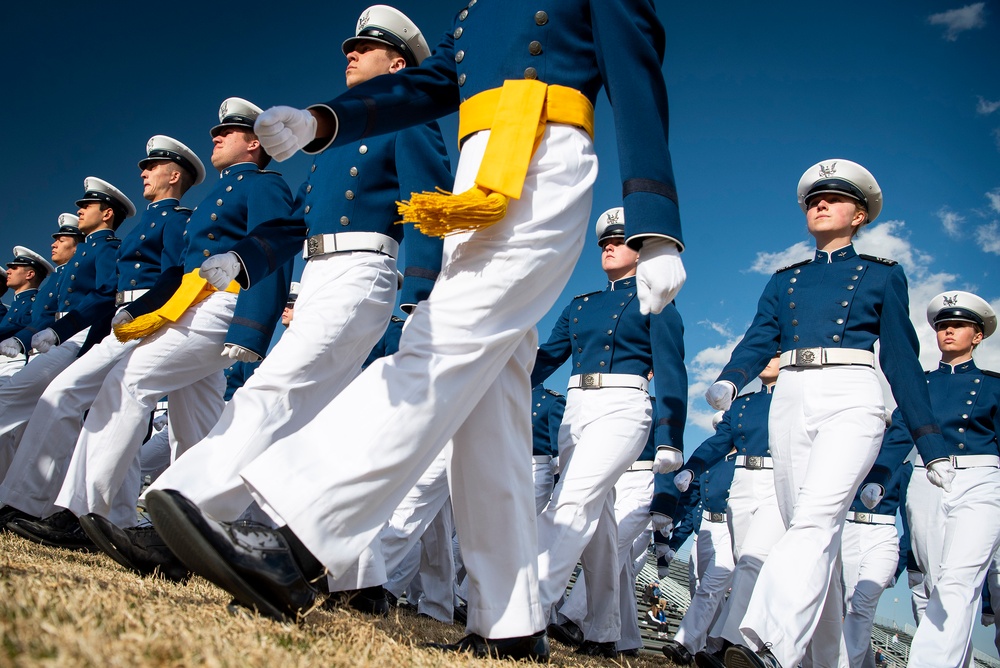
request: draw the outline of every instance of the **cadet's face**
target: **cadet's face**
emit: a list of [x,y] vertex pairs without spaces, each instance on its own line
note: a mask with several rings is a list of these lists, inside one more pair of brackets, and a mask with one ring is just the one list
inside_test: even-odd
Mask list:
[[972,323],[958,321],[947,321],[936,324],[937,343],[941,353],[971,353],[974,346],[982,341],[983,336]]
[[394,73],[405,66],[405,61],[401,58],[392,56],[384,45],[375,42],[362,40],[356,43],[354,49],[346,55],[348,63],[345,73],[346,83],[349,88],[378,76],[385,74]]
[[243,130],[236,128],[223,128],[213,139],[214,146],[211,160],[214,167],[219,170],[241,162],[250,162],[253,158],[251,151],[260,143],[255,139],[251,139]]
[[857,206],[857,201],[847,196],[834,193],[825,193],[814,196],[808,203],[806,215],[809,232],[814,236],[819,235],[839,234],[850,235],[853,228],[859,226],[864,220],[864,214]]
[[[75,237],[67,236],[60,236],[55,239],[51,247],[51,259],[55,265],[60,265],[66,263],[73,255],[77,245],[77,241]],[[81,217],[81,225],[82,223],[82,215]]]
[[281,324],[287,328],[293,319],[294,313],[294,304],[288,304],[283,310],[281,317]]
[[100,228],[105,222],[105,213],[110,210],[102,211],[99,202],[88,202],[79,209],[77,213],[79,220],[79,227],[81,232],[86,235]]
[[21,266],[15,266],[7,269],[5,285],[10,288],[17,290],[22,286],[27,283],[27,275],[29,271],[31,271],[29,267]]
[[602,245],[602,254],[601,258],[602,268],[611,280],[615,280],[626,277],[635,272],[639,253],[626,245],[623,238],[612,238]]
[[150,201],[156,201],[166,196],[169,192],[170,185],[176,171],[175,163],[165,160],[150,163],[140,172],[143,183],[143,197]]

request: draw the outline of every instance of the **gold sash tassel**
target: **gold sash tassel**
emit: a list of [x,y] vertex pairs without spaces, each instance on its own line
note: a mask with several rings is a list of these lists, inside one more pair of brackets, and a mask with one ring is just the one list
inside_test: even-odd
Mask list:
[[[135,339],[140,339],[152,334],[165,325],[177,321],[187,309],[203,300],[218,290],[199,275],[199,270],[195,269],[183,276],[180,286],[165,304],[155,311],[138,317],[128,322],[114,327],[115,336],[122,343]],[[224,291],[230,293],[239,293],[239,283],[234,281]]]
[[486,130],[491,132],[473,187],[463,193],[453,194],[439,188],[436,192],[413,193],[410,200],[396,203],[404,222],[413,222],[418,230],[429,236],[443,237],[453,233],[473,231],[487,227],[503,219],[506,214],[509,199],[520,199],[529,164],[541,141],[547,123],[561,123],[583,128],[593,138],[593,107],[585,95],[571,88],[555,85],[550,86],[537,80],[507,80],[502,87],[485,91],[474,96],[460,106],[459,131],[460,142],[475,132]]

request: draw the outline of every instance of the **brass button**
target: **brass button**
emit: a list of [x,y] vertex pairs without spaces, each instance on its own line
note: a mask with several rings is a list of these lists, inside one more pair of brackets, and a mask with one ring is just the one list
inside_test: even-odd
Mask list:
[[541,26],[547,24],[548,20],[548,14],[544,11],[538,11],[535,15],[535,19],[536,25]]
[[213,213],[209,216],[212,221],[216,221],[218,217],[217,218],[217,214]]
[[798,269],[795,269],[793,273],[797,275],[797,274],[801,273],[801,270],[797,268]]
[[834,335],[831,339],[835,342],[839,342],[841,339],[842,338],[838,335]]
[[223,205],[223,201],[222,199],[218,199],[216,203],[218,207]]
[[[144,234],[142,235],[140,235],[140,240],[145,240],[145,238],[146,238]],[[138,255],[138,252],[137,253]]]
[[847,301],[843,301],[839,304],[843,307],[847,307],[848,306],[848,302]]
[[843,318],[839,318],[836,320],[836,324],[841,325],[845,324],[844,323],[844,319]]
[[369,148],[365,145],[361,145],[359,148],[359,153],[363,155],[367,153]]
[[237,176],[237,181],[242,181],[244,177],[245,176],[241,174]]
[[226,187],[226,192],[231,192],[233,188],[230,184],[229,186]]
[[453,31],[453,36],[455,39],[459,39],[462,35],[463,31],[463,27],[458,27]]
[[311,167],[311,172],[315,172],[316,170],[316,164],[314,163]]
[[343,227],[349,225],[350,221],[348,217],[343,215],[340,219],[340,223]]
[[796,308],[795,307],[795,303],[794,302],[790,302],[789,304],[789,308],[792,309]]
[[537,70],[533,67],[529,67],[524,70],[524,78],[530,80],[537,79]]
[[310,184],[308,184],[306,188],[306,193],[310,193],[312,189],[312,185]]
[[799,324],[797,319],[793,319],[792,321],[792,325],[794,326],[798,326],[798,324]]
[[304,213],[308,214],[311,210],[311,205],[306,205],[306,207],[304,209]]
[[355,167],[351,167],[349,171],[350,176],[355,177],[358,175],[358,169]]
[[345,192],[345,196],[347,200],[353,200],[355,195],[353,191],[352,190],[348,190]]
[[454,58],[456,63],[461,63],[464,58],[464,50],[460,50],[455,53],[455,54]]
[[531,41],[528,48],[529,52],[532,56],[536,56],[542,54],[542,44],[538,41]]
[[463,9],[459,14],[458,17],[460,21],[464,21],[467,17],[469,13],[467,9]]
[[206,249],[204,251],[203,249],[203,254],[205,257],[209,257],[210,255],[210,251]]
[[797,278],[794,277],[790,279],[790,283],[795,283],[797,282]]
[[134,279],[133,278],[130,282],[130,285],[135,286],[137,283],[138,282]]
[[794,291],[794,288],[788,288],[787,290],[787,294],[792,295]]
[[210,240],[214,240],[215,238],[214,234],[210,233],[207,235]]
[[458,78],[457,81],[459,86],[463,86],[466,80],[466,75],[465,73],[461,73]]

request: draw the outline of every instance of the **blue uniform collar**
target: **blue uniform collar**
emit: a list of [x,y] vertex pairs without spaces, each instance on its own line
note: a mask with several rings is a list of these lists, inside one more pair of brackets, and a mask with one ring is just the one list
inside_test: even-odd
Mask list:
[[814,262],[827,263],[846,261],[858,256],[851,243],[846,246],[829,252],[816,250]]
[[762,386],[760,392],[766,394],[772,394],[775,387],[776,387],[776,383],[769,386],[765,385],[762,384]]
[[152,202],[147,205],[147,210],[161,208],[159,207],[167,206],[171,207],[179,205],[179,200],[175,198],[165,198],[163,199]]
[[616,281],[609,281],[606,290],[609,291],[613,291],[621,289],[629,289],[634,287],[636,283],[636,278],[635,275],[620,279]]
[[29,299],[39,290],[36,288],[26,288],[26,289],[19,291],[15,293],[13,299],[16,300],[22,300]]
[[241,162],[225,168],[220,171],[220,179],[231,174],[236,173],[250,171],[257,171],[258,167],[255,163],[249,162]]
[[972,359],[956,365],[951,365],[944,362],[939,362],[938,372],[948,374],[971,373],[979,370]]
[[85,242],[89,243],[90,242],[105,238],[114,236],[114,230],[108,229],[102,229],[92,233],[86,237]]

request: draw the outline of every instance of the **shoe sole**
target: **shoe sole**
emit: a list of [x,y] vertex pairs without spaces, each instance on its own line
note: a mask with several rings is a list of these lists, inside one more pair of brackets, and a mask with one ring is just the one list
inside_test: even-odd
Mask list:
[[82,528],[86,534],[102,552],[118,564],[130,572],[141,575],[147,575],[138,568],[120,552],[111,540],[104,532],[100,524],[88,515],[80,516],[79,520]]
[[694,656],[694,662],[697,668],[725,668],[725,662],[712,657],[706,656],[700,652]]
[[193,572],[203,577],[234,596],[238,602],[264,615],[283,622],[296,621],[258,593],[247,581],[243,579],[215,549],[167,493],[158,490],[147,493],[146,503],[158,532],[172,552]]
[[749,657],[739,648],[731,648],[726,651],[724,664],[726,668],[760,668],[760,663]]
[[91,553],[98,551],[98,548],[94,545],[87,545],[83,544],[75,545],[67,545],[58,543],[42,538],[12,522],[6,526],[7,530],[12,532],[21,537],[34,543],[48,547]]

